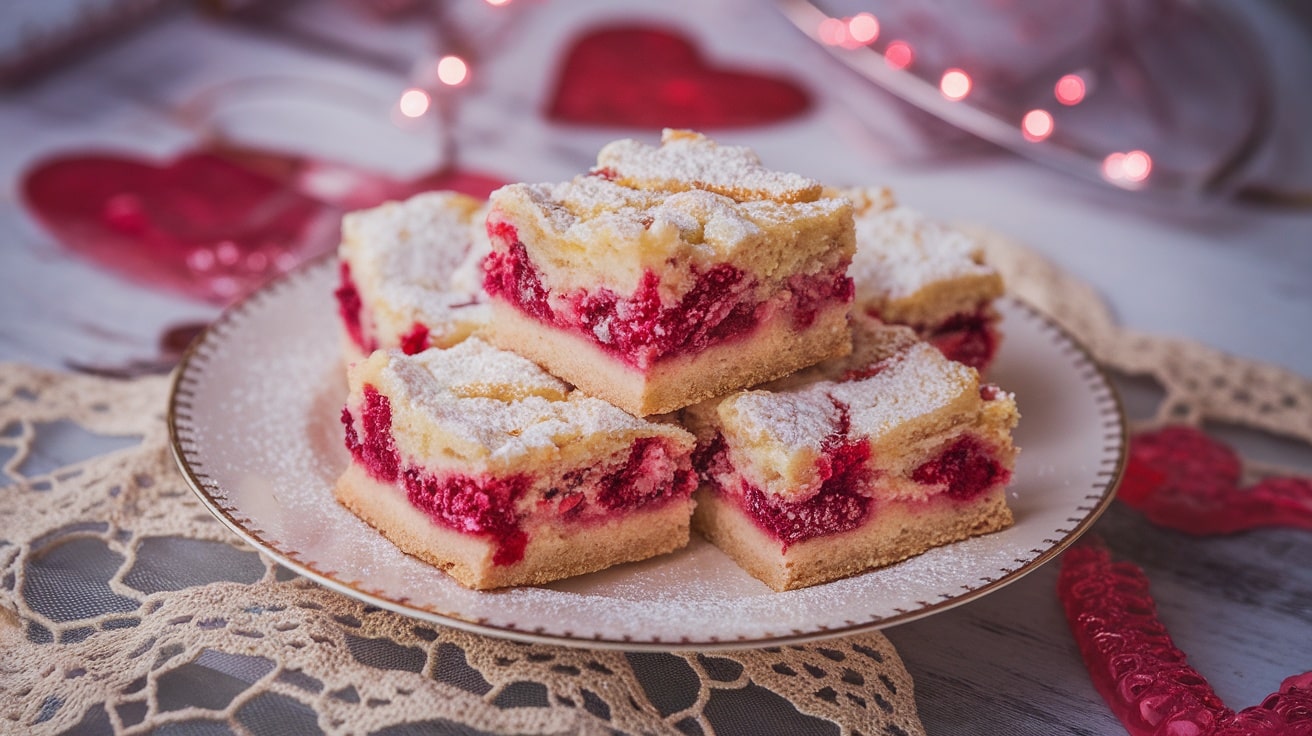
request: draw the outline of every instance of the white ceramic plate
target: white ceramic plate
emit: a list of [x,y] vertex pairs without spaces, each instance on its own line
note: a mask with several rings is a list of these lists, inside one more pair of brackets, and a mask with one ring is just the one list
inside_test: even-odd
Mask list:
[[1126,438],[1121,407],[1106,378],[1074,341],[1046,318],[1020,302],[1003,299],[1005,339],[990,379],[1015,393],[1023,416],[1015,437],[1022,448],[1009,498],[1017,523],[1008,530],[944,547],[882,570],[802,590],[776,594],[738,568],[718,550],[696,537],[684,551],[548,585],[489,592],[468,591],[434,568],[404,554],[333,500],[330,488],[347,463],[339,418],[346,392],[333,290],[337,271],[329,258],[292,273],[228,311],[196,342],[178,369],[171,398],[170,420],[175,456],[194,490],[215,515],[247,541],[299,573],[363,601],[429,621],[501,637],[583,646],[631,649],[722,648],[775,645],[883,627],[940,611],[996,590],[1053,558],[1091,525],[1109,503],[1123,463]]

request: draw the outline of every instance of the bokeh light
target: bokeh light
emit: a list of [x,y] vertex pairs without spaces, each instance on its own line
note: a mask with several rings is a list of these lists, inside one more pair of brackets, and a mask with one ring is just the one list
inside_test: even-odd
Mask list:
[[1054,121],[1052,115],[1043,109],[1034,109],[1025,114],[1022,120],[1022,130],[1024,138],[1031,142],[1038,142],[1044,140],[1050,136],[1054,129]]
[[940,82],[940,90],[947,99],[954,101],[962,100],[970,93],[972,86],[972,80],[966,72],[960,69],[953,68],[946,71],[943,75]]
[[1134,186],[1142,183],[1150,176],[1152,168],[1152,160],[1150,155],[1141,150],[1133,150],[1125,153],[1117,152],[1108,155],[1103,161],[1103,176],[1114,183],[1124,186]]
[[1152,159],[1145,151],[1135,150],[1126,153],[1123,164],[1124,174],[1127,180],[1137,183],[1146,180],[1151,173],[1152,165]]
[[437,65],[437,75],[440,82],[449,86],[456,86],[465,82],[468,78],[469,67],[464,60],[457,56],[449,55],[441,58]]
[[851,18],[847,25],[848,35],[858,44],[868,44],[872,42],[878,37],[880,29],[879,22],[875,16],[867,12],[863,12]]
[[837,46],[845,44],[849,37],[847,24],[843,20],[836,18],[827,18],[818,26],[818,32],[821,42],[827,45],[833,45]]
[[1059,79],[1054,87],[1054,94],[1057,101],[1064,105],[1071,106],[1080,103],[1086,95],[1086,84],[1082,77],[1076,74],[1067,74]]
[[411,118],[417,118],[423,116],[429,108],[431,103],[430,96],[423,90],[416,88],[409,88],[401,96],[399,102],[399,109],[402,115]]
[[889,43],[885,50],[884,56],[886,64],[890,67],[896,70],[901,70],[910,66],[914,60],[914,53],[910,44],[904,41],[898,40]]

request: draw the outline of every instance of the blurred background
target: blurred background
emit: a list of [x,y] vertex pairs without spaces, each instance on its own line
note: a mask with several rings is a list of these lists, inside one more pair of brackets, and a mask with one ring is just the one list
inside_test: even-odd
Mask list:
[[[1312,107],[1307,80],[1312,69],[1312,8],[1298,0],[1225,1],[835,0],[617,2],[528,0],[13,0],[0,9],[0,166],[6,185],[0,207],[0,312],[40,316],[0,322],[0,355],[115,375],[166,370],[194,334],[222,307],[280,273],[334,247],[341,212],[443,187],[483,195],[505,182],[562,179],[587,169],[601,144],[622,136],[655,140],[661,127],[689,127],[756,148],[767,163],[839,184],[890,184],[916,206],[943,217],[981,222],[1019,237],[1078,270],[1093,243],[1108,256],[1108,232],[1084,245],[1068,223],[1110,212],[1172,224],[1168,238],[1243,230],[1253,213],[1277,212],[1278,226],[1311,240],[1304,214],[1312,200]],[[1133,312],[1138,299],[1132,283],[1101,285]],[[1298,358],[1267,346],[1263,356],[1296,368]]]

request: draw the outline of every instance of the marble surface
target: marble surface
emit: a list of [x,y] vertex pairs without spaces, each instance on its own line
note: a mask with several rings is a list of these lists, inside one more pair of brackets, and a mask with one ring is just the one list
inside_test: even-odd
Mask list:
[[[720,136],[754,146],[769,164],[838,183],[887,183],[908,203],[946,219],[986,226],[1034,247],[1099,290],[1125,326],[1190,339],[1312,377],[1312,211],[1238,205],[1232,201],[1166,202],[1075,179],[951,132],[829,63],[775,13],[741,2],[711,5],[681,0],[660,7],[528,3],[477,67],[478,81],[463,93],[455,137],[464,165],[514,180],[562,179],[587,166],[600,143],[635,131],[569,129],[535,117],[553,70],[549,61],[572,32],[598,20],[635,17],[677,25],[737,64],[772,69],[798,78],[816,93],[816,107],[804,118]],[[18,179],[30,164],[54,152],[95,147],[165,155],[195,141],[199,130],[177,113],[201,89],[261,72],[326,79],[396,97],[407,84],[405,59],[424,50],[429,38],[411,28],[393,28],[378,38],[350,39],[366,50],[346,55],[252,25],[215,20],[180,7],[0,98],[0,297],[0,359],[66,368],[70,363],[114,367],[160,359],[159,337],[168,327],[211,319],[216,307],[135,286],[63,251],[29,216],[19,199]],[[1312,669],[1312,537],[1303,531],[1264,531],[1217,539],[1195,539],[1152,528],[1134,513],[1116,504],[1095,528],[1119,555],[1143,566],[1175,640],[1231,708],[1256,704],[1289,675]],[[888,631],[916,680],[922,718],[930,734],[1114,734],[1123,732],[1090,685],[1055,598],[1055,564],[983,599]],[[1305,81],[1312,70],[1312,24],[1294,21],[1292,2],[1240,5],[1263,40],[1278,91],[1278,120],[1253,180],[1312,191],[1312,101]],[[397,173],[421,171],[441,157],[434,138],[412,134],[407,144],[354,145],[351,153]],[[1283,464],[1312,471],[1312,455],[1291,443],[1248,437],[1243,446]],[[331,34],[337,10],[314,12],[303,34]],[[1136,384],[1123,386],[1132,415],[1151,405],[1152,394]],[[306,145],[335,145],[310,133]]]

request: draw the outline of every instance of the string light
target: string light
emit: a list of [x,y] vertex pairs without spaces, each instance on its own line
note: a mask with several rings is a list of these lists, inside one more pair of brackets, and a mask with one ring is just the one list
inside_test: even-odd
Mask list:
[[891,68],[897,70],[901,70],[906,68],[911,65],[914,59],[914,53],[910,44],[904,41],[898,40],[889,43],[885,50],[884,56],[886,64]]
[[1108,155],[1103,161],[1103,176],[1110,181],[1125,186],[1133,187],[1145,181],[1151,173],[1152,167],[1152,160],[1150,155],[1141,150],[1135,150],[1128,152],[1116,152]]
[[1026,113],[1022,120],[1022,130],[1024,138],[1030,142],[1039,142],[1049,137],[1054,129],[1054,121],[1052,115],[1045,110],[1035,109]]
[[845,22],[838,18],[827,18],[818,26],[818,32],[821,42],[827,45],[832,45],[837,46],[844,45],[848,38],[848,26]]
[[449,55],[441,58],[436,67],[438,80],[443,84],[450,86],[457,86],[462,84],[468,79],[469,69],[467,63],[458,56]]
[[1139,150],[1129,151],[1125,156],[1123,166],[1125,177],[1130,181],[1136,183],[1146,180],[1151,172],[1152,166],[1152,159],[1146,152]]
[[409,118],[417,118],[423,116],[427,111],[431,103],[430,96],[423,90],[416,88],[408,88],[401,96],[399,102],[399,109],[402,115]]
[[860,45],[870,44],[879,36],[880,26],[876,17],[870,13],[864,12],[851,18],[847,24],[847,31],[853,41]]
[[1076,74],[1067,74],[1060,78],[1054,86],[1054,95],[1058,102],[1064,105],[1071,106],[1078,104],[1084,99],[1087,90],[1085,82],[1082,77]]
[[947,99],[957,101],[964,99],[970,93],[972,86],[972,81],[969,75],[961,69],[953,68],[946,71],[943,75],[940,82],[940,90]]

